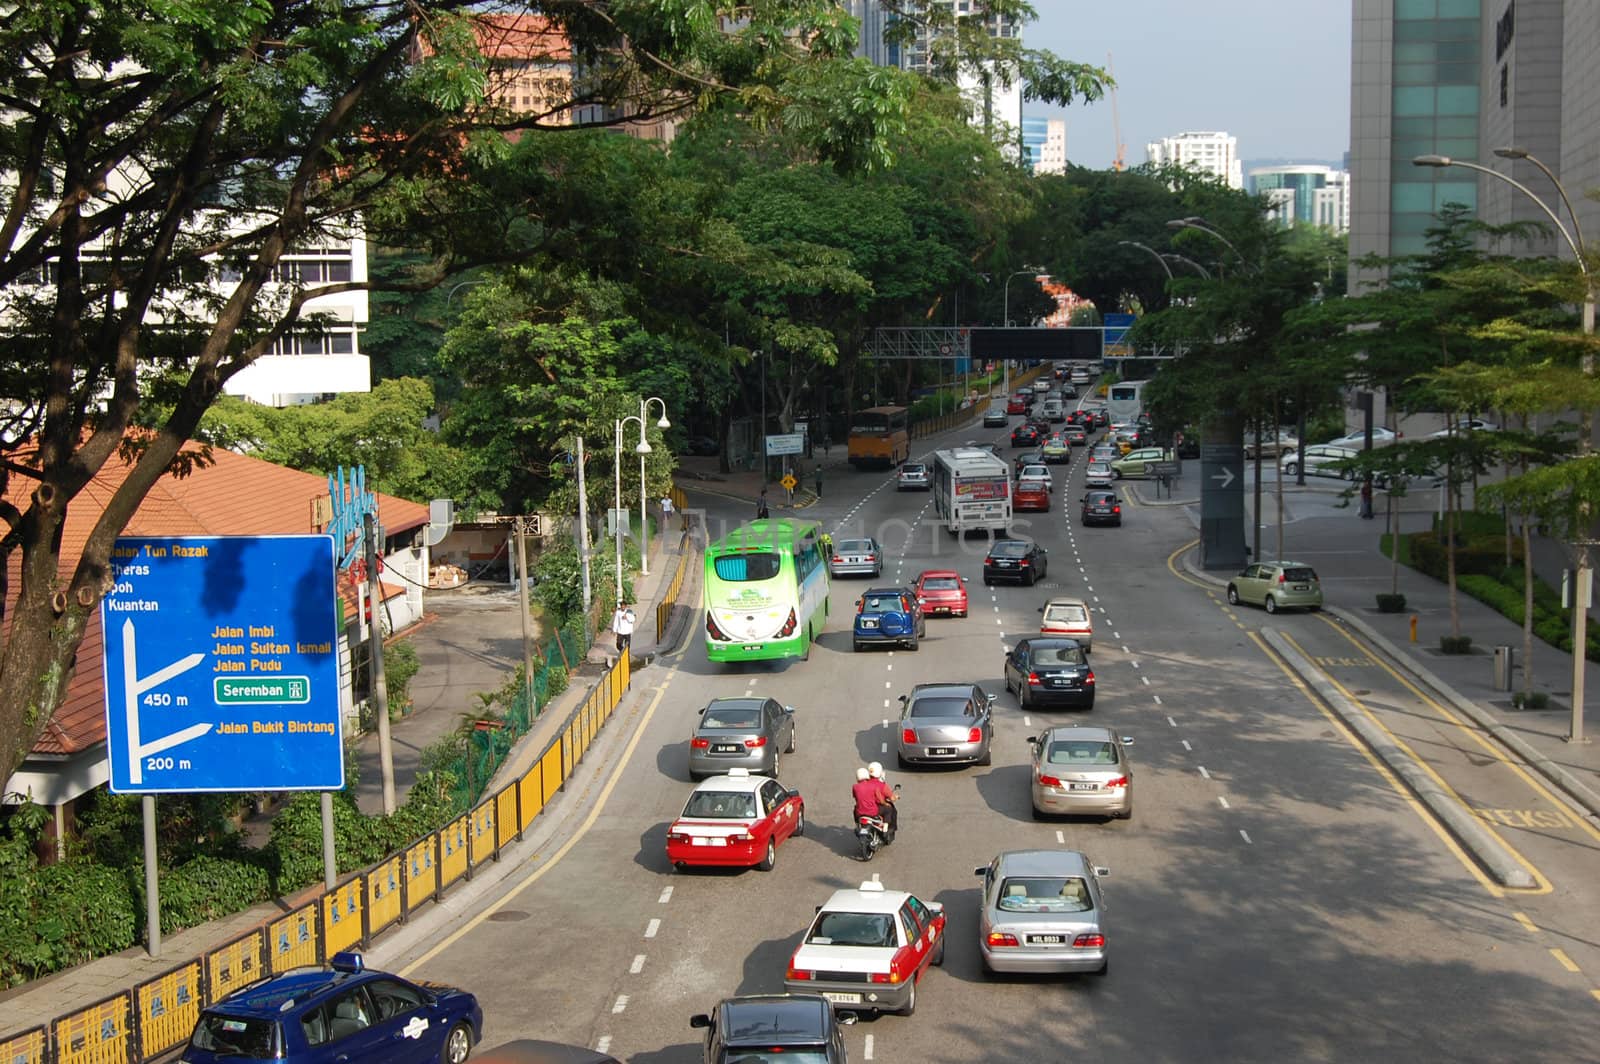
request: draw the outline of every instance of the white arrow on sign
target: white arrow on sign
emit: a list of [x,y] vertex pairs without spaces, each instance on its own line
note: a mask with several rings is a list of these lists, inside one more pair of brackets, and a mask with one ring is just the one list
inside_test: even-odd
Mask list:
[[1221,487],[1225,488],[1229,486],[1236,477],[1230,467],[1225,467],[1221,473],[1213,475],[1211,479],[1221,481]]
[[142,785],[143,759],[147,756],[192,740],[210,732],[212,723],[195,724],[149,742],[142,742],[139,714],[139,698],[141,694],[199,665],[205,657],[199,653],[190,654],[142,679],[138,673],[135,628],[131,619],[126,619],[122,625],[125,711],[129,740],[129,782],[134,785]]

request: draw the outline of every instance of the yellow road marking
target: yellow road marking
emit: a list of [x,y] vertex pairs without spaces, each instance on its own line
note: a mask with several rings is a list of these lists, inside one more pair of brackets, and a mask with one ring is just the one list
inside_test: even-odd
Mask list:
[[1600,1001],[1600,989],[1591,989],[1591,995],[1598,1001]]
[[[1460,718],[1442,703],[1419,688],[1358,640],[1345,629],[1325,616],[1320,616],[1322,620],[1373,659],[1380,667],[1444,719],[1469,736],[1488,754],[1504,765],[1539,795],[1565,814],[1570,808],[1569,803],[1557,797],[1540,781],[1535,778],[1520,764],[1510,758],[1505,750],[1487,737],[1474,725]],[[1596,841],[1600,841],[1600,829],[1580,815],[1567,818],[1592,836]]]
[[1211,597],[1215,598],[1215,590],[1213,586],[1179,571],[1174,561],[1181,555],[1198,544],[1200,540],[1196,539],[1188,542],[1179,547],[1169,555],[1166,561],[1166,565],[1169,571],[1180,580],[1193,586],[1206,590]]
[[1570,973],[1577,973],[1581,972],[1580,967],[1562,950],[1558,948],[1550,948],[1551,955]]
[[655,696],[646,710],[611,776],[600,793],[589,814],[574,833],[549,860],[533,871],[502,897],[482,909],[466,923],[398,972],[404,977],[409,977],[420,967],[457,942],[502,908],[559,863],[576,844],[582,840],[597,820],[626,768],[665,692],[664,685],[658,688]]
[[1540,930],[1531,919],[1521,912],[1516,912],[1512,914],[1516,920],[1531,934],[1539,934]]
[[[1496,840],[1526,869],[1539,885],[1533,888],[1504,888],[1517,893],[1543,894],[1552,892],[1553,887],[1537,868],[1501,837],[1485,819],[1478,816],[1475,810],[1419,755],[1404,741],[1378,719],[1360,698],[1356,696],[1334,677],[1324,671],[1324,675],[1332,685],[1361,710],[1375,726],[1382,731],[1425,773],[1452,799],[1473,815]],[[1289,635],[1285,634],[1281,637],[1309,659],[1310,655]]]
[[1439,838],[1446,847],[1493,897],[1504,897],[1504,890],[1491,880],[1427,808],[1323,701],[1256,632],[1249,632],[1250,637],[1272,663],[1277,665],[1290,681],[1345,740],[1365,758],[1396,793]]

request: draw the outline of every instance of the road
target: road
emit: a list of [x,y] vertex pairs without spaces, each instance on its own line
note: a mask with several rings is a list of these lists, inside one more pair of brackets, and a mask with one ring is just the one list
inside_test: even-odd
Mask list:
[[[947,962],[925,979],[916,1016],[865,1019],[846,1033],[853,1061],[1058,1061],[1086,1055],[1133,1061],[1585,1060],[1600,1042],[1600,1011],[1584,972],[1600,971],[1593,829],[1569,822],[1512,765],[1476,744],[1322,615],[1238,611],[1172,564],[1193,533],[1180,508],[1125,504],[1123,528],[1078,528],[1069,501],[1081,494],[1082,451],[1058,478],[1053,511],[1015,524],[1049,549],[1049,573],[1036,589],[982,586],[982,541],[953,542],[929,523],[928,495],[895,493],[888,473],[840,474],[811,515],[840,535],[868,531],[887,545],[891,576],[909,583],[921,568],[954,566],[970,579],[971,617],[933,620],[919,651],[850,651],[849,622],[860,581],[836,581],[829,627],[808,662],[769,667],[710,666],[697,638],[682,653],[639,674],[646,704],[608,729],[597,755],[603,776],[581,797],[591,812],[569,849],[517,883],[516,892],[416,960],[414,975],[473,988],[483,1001],[488,1043],[529,1036],[586,1044],[641,1064],[700,1060],[688,1018],[727,994],[781,991],[784,968],[815,908],[834,889],[872,877],[944,904],[950,918]],[[779,850],[775,871],[671,873],[664,859],[664,832],[689,792],[684,749],[695,710],[713,696],[765,693],[797,708],[798,752],[783,759],[783,780],[806,795],[808,831]],[[1131,822],[1035,822],[1029,813],[1027,736],[1075,711],[1021,712],[999,679],[1003,646],[1036,628],[1040,603],[1056,590],[1082,592],[1095,607],[1096,719],[1134,736],[1135,814]],[[1066,845],[1106,866],[1112,964],[1107,977],[986,978],[978,962],[974,869],[1000,850]],[[1476,810],[1506,810],[1505,836],[1549,888],[1521,895],[1494,888],[1424,812],[1272,655],[1258,633],[1268,623],[1297,642],[1443,775]],[[925,680],[975,680],[999,695],[992,767],[897,772],[891,746],[897,695]],[[900,838],[868,866],[855,861],[848,821],[854,768],[881,759],[904,788]],[[747,506],[711,504],[711,522],[743,520]],[[1557,929],[1572,969],[1551,962],[1550,932]]]

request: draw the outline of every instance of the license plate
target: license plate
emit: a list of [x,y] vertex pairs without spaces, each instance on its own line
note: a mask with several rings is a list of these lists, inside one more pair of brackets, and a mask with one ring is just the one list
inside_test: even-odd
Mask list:
[[1000,568],[1010,568],[1014,567],[1015,562],[1005,561],[996,561],[996,566]]
[[1069,790],[1076,791],[1093,791],[1099,789],[1099,785],[1092,782],[1074,782],[1069,784]]
[[740,750],[739,746],[731,744],[718,744],[713,748],[713,752],[720,753],[736,753]]
[[879,626],[878,621],[873,619],[863,619],[862,624],[863,628],[874,629]]
[[1052,686],[1067,686],[1070,682],[1068,679],[1060,677],[1048,677],[1048,683]]
[[862,996],[856,993],[824,992],[822,996],[830,1002],[838,1004],[859,1004],[862,1000]]
[[1298,591],[1309,591],[1310,589],[1309,585],[1300,584],[1298,585],[1293,585],[1293,590]]
[[742,647],[743,650],[748,651],[758,651],[763,648],[761,644],[747,644]]
[[693,845],[700,846],[716,847],[720,846],[725,847],[727,843],[726,839],[721,837],[695,837],[693,841]]
[[954,755],[957,751],[952,747],[931,747],[928,752],[931,756],[950,755]]
[[1030,935],[1027,940],[1032,944],[1063,944],[1065,940],[1064,936],[1060,935]]

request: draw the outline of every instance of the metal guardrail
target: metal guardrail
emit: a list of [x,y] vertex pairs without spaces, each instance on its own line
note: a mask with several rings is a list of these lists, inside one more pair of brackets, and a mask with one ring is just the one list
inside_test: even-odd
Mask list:
[[[981,402],[974,402],[967,408],[943,415],[915,422],[910,426],[909,435],[911,439],[920,439],[960,427],[978,419],[984,411]],[[1043,373],[1053,372],[1053,366],[1045,364],[1011,377],[1012,389],[1030,384]]]
[[656,630],[658,643],[666,630],[672,611],[676,605],[685,577],[690,553],[686,548],[689,534],[686,530],[683,535],[678,562],[673,575],[667,586],[666,592],[656,604]]
[[[325,963],[335,951],[369,945],[387,929],[400,925],[422,906],[440,901],[449,885],[468,878],[486,861],[499,859],[502,850],[520,838],[570,776],[630,686],[630,659],[622,655],[590,690],[528,772],[447,825],[415,841],[281,917],[139,984],[39,1025],[0,1038],[0,1063],[13,1064],[143,1064],[163,1057],[187,1041],[201,1009],[239,989],[297,967]],[[684,558],[670,590],[681,587]]]

